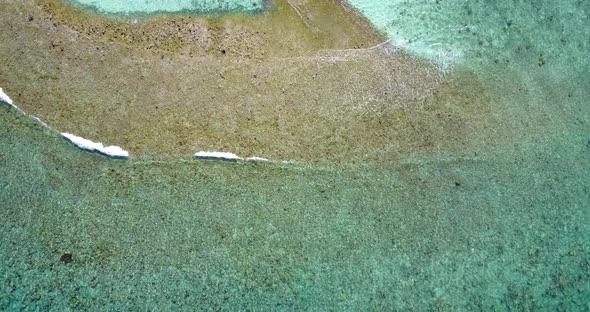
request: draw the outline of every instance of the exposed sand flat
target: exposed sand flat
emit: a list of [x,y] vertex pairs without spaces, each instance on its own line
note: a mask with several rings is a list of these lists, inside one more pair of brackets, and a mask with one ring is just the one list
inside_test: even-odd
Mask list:
[[10,1],[3,4],[0,28],[10,30],[1,33],[0,82],[26,110],[60,131],[70,132],[95,141],[107,141],[127,148],[132,155],[191,155],[198,150],[229,150],[241,155],[260,155],[274,159],[343,159],[377,157],[375,150],[397,151],[402,127],[378,127],[379,118],[395,117],[403,127],[406,110],[420,109],[442,80],[434,67],[397,52],[382,44],[385,40],[337,1],[320,4],[311,1],[297,4],[299,13],[335,10],[333,14],[299,16],[288,2],[278,1],[267,15],[199,18],[179,16],[138,21],[105,19],[78,12],[58,1],[42,0],[20,2]]
[[[0,84],[22,109],[46,122],[50,127],[95,141],[124,147],[133,156],[190,156],[199,150],[230,151],[239,155],[256,155],[275,160],[299,160],[356,161],[383,159],[394,160],[405,154],[459,147],[472,143],[493,145],[536,134],[549,116],[561,119],[559,111],[524,111],[503,94],[520,94],[526,86],[524,81],[514,81],[517,72],[500,67],[485,78],[467,71],[445,74],[430,64],[404,54],[383,43],[385,39],[372,31],[339,2],[296,2],[300,14],[330,9],[337,13],[309,17],[305,23],[288,2],[277,1],[271,12],[260,16],[184,17],[185,25],[171,26],[184,18],[179,16],[142,21],[98,18],[74,10],[56,1],[7,1],[0,4],[0,27],[7,30],[0,33]],[[201,40],[185,41],[168,50],[170,35],[189,25],[205,25],[192,35],[210,37],[210,44],[201,46]],[[103,33],[97,29],[123,29],[146,35],[122,37],[112,31]],[[240,30],[253,34],[262,29],[269,29],[268,33],[250,37]],[[492,97],[501,101],[490,106]],[[309,28],[310,22],[323,31]]]

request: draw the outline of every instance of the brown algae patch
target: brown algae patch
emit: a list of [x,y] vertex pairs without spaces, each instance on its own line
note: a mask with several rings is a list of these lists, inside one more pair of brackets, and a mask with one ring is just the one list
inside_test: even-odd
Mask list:
[[393,158],[405,153],[463,144],[472,127],[460,111],[447,104],[450,98],[486,98],[476,94],[481,88],[477,79],[470,81],[469,95],[450,82],[432,65],[393,50],[385,45],[370,49],[385,40],[338,1],[276,1],[267,14],[194,17],[176,16],[139,20],[113,19],[86,14],[55,0],[7,1],[0,12],[0,28],[9,30],[0,34],[0,83],[21,107],[61,131],[123,147],[133,155],[171,156],[190,155],[202,150],[228,151],[244,157],[259,156],[275,159],[348,161]]

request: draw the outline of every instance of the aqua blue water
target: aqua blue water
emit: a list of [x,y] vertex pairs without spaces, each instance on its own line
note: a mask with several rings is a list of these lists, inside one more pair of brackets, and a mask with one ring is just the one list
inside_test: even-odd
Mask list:
[[[0,106],[0,310],[191,310],[448,311],[586,311],[590,309],[590,117],[589,6],[585,1],[494,1],[351,1],[405,50],[438,63],[460,87],[466,79],[481,81],[484,90],[470,97],[439,103],[474,124],[480,122],[488,127],[465,129],[465,135],[476,139],[461,146],[406,155],[401,159],[362,164],[258,165],[245,163],[199,162],[190,159],[118,161],[83,152],[13,110]],[[70,251],[75,259],[67,265],[58,259]],[[472,111],[469,104],[484,102],[486,111]]]
[[66,0],[70,4],[87,9],[106,14],[135,16],[136,15],[147,15],[169,13],[192,13],[225,12],[255,12],[264,10],[267,0],[103,0],[99,1],[95,0]]
[[472,1],[418,0],[414,1],[396,0],[350,0],[351,5],[355,7],[391,38],[393,43],[426,58],[441,62],[482,61],[486,62],[498,60],[502,62],[530,58],[536,63],[541,56],[545,61],[578,64],[588,64],[588,51],[590,47],[590,29],[589,24],[590,1],[552,1],[548,0],[528,1]]

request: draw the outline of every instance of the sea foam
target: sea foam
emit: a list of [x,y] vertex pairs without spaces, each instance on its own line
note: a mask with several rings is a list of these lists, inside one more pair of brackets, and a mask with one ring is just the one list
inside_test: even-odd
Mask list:
[[13,108],[18,109],[18,108],[14,103],[10,97],[5,93],[4,92],[2,88],[0,88],[0,101],[4,102]]
[[75,145],[81,149],[98,153],[103,154],[110,157],[117,158],[128,158],[129,154],[128,152],[117,146],[108,146],[106,147],[101,143],[94,142],[72,134],[68,133],[61,133],[62,137],[63,136]]

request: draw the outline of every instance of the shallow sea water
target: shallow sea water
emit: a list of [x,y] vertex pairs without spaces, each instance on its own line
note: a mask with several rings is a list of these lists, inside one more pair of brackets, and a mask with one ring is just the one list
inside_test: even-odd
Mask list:
[[[496,2],[392,1],[373,2],[356,0],[350,2],[402,47],[437,63],[452,77],[468,72],[485,83],[489,116],[463,114],[463,118],[480,118],[492,126],[484,133],[472,133],[469,145],[407,155],[399,160],[346,165],[329,163],[283,164],[207,162],[184,159],[112,160],[76,149],[57,135],[7,107],[0,107],[0,198],[2,205],[0,227],[0,310],[246,310],[370,310],[374,311],[541,310],[586,311],[590,309],[590,128],[588,37],[590,33],[588,3],[577,1]],[[59,260],[63,253],[73,253],[73,262],[65,264]]]
[[[470,63],[496,61],[506,62],[513,61],[521,61],[523,57],[532,57],[534,62],[539,59],[574,64],[588,64],[588,48],[590,44],[590,30],[588,26],[590,3],[582,1],[490,1],[437,1],[424,0],[412,1],[352,0],[349,2],[372,21],[378,28],[389,36],[393,43],[423,57],[443,63],[465,62]],[[568,64],[559,64],[564,68]]]
[[157,14],[184,13],[235,12],[256,12],[265,9],[266,0],[201,0],[199,1],[191,0],[100,0],[102,1],[91,0],[65,0],[72,5],[102,14],[122,16],[143,16]]

